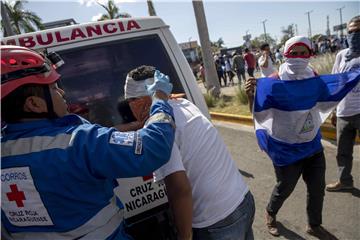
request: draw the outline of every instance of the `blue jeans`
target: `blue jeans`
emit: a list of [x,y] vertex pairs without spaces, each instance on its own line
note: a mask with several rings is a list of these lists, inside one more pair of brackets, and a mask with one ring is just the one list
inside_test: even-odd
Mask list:
[[193,240],[253,240],[254,238],[252,228],[253,220],[254,222],[255,206],[254,199],[252,195],[249,191],[240,205],[228,216],[224,219],[208,227],[202,228],[193,228]]

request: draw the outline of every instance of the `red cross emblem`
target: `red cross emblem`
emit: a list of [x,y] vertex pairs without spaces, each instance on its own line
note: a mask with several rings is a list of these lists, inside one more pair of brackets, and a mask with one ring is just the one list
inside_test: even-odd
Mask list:
[[19,191],[17,185],[15,184],[11,184],[10,186],[11,192],[6,193],[9,201],[15,201],[18,208],[19,207],[24,207],[24,205],[23,201],[26,200],[25,195],[23,191]]
[[146,181],[153,178],[153,174],[151,172],[151,175],[141,177],[143,178],[143,181]]

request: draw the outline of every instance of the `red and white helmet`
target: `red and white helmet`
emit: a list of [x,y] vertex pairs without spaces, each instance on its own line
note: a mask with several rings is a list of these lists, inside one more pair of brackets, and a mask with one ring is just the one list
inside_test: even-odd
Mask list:
[[34,51],[24,47],[7,45],[2,45],[4,46],[0,46],[1,52],[1,100],[16,89],[26,84],[42,84],[47,85],[55,82],[61,77],[56,71],[54,66],[45,57],[38,53]]

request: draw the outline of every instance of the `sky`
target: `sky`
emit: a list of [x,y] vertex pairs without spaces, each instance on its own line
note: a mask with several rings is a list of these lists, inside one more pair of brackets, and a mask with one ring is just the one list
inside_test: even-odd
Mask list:
[[[254,37],[264,33],[264,30],[262,21],[267,20],[265,23],[266,31],[271,37],[279,41],[282,36],[281,29],[291,24],[297,24],[298,35],[308,35],[309,24],[306,12],[311,11],[310,15],[312,35],[320,33],[325,34],[327,24],[326,17],[329,16],[330,29],[333,35],[333,26],[340,24],[340,11],[336,9],[342,8],[342,19],[343,23],[347,22],[353,17],[360,14],[360,1],[320,1],[316,2],[312,1],[264,1],[236,1],[204,0],[203,2],[211,41],[215,41],[222,37],[226,47],[234,47],[243,44],[243,37],[247,31]],[[69,18],[73,18],[76,22],[81,23],[94,21],[106,11],[94,1],[96,0],[63,0],[59,1],[39,0],[29,0],[24,6],[25,9],[35,12],[45,22],[55,21]],[[161,18],[168,24],[178,43],[199,40],[193,8],[191,0],[166,0],[153,0],[154,5],[157,15]],[[148,16],[146,0],[115,0],[116,4],[121,12],[126,12],[135,17]],[[97,0],[100,2],[107,2],[104,0]]]

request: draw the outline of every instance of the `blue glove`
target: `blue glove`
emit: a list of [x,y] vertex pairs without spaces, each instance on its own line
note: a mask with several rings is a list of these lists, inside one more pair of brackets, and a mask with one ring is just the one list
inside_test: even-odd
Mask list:
[[162,91],[163,92],[167,95],[170,95],[171,91],[172,91],[173,85],[171,84],[168,76],[164,74],[157,70],[156,70],[154,74],[154,83],[150,85],[146,85],[146,89],[151,96],[158,90]]

